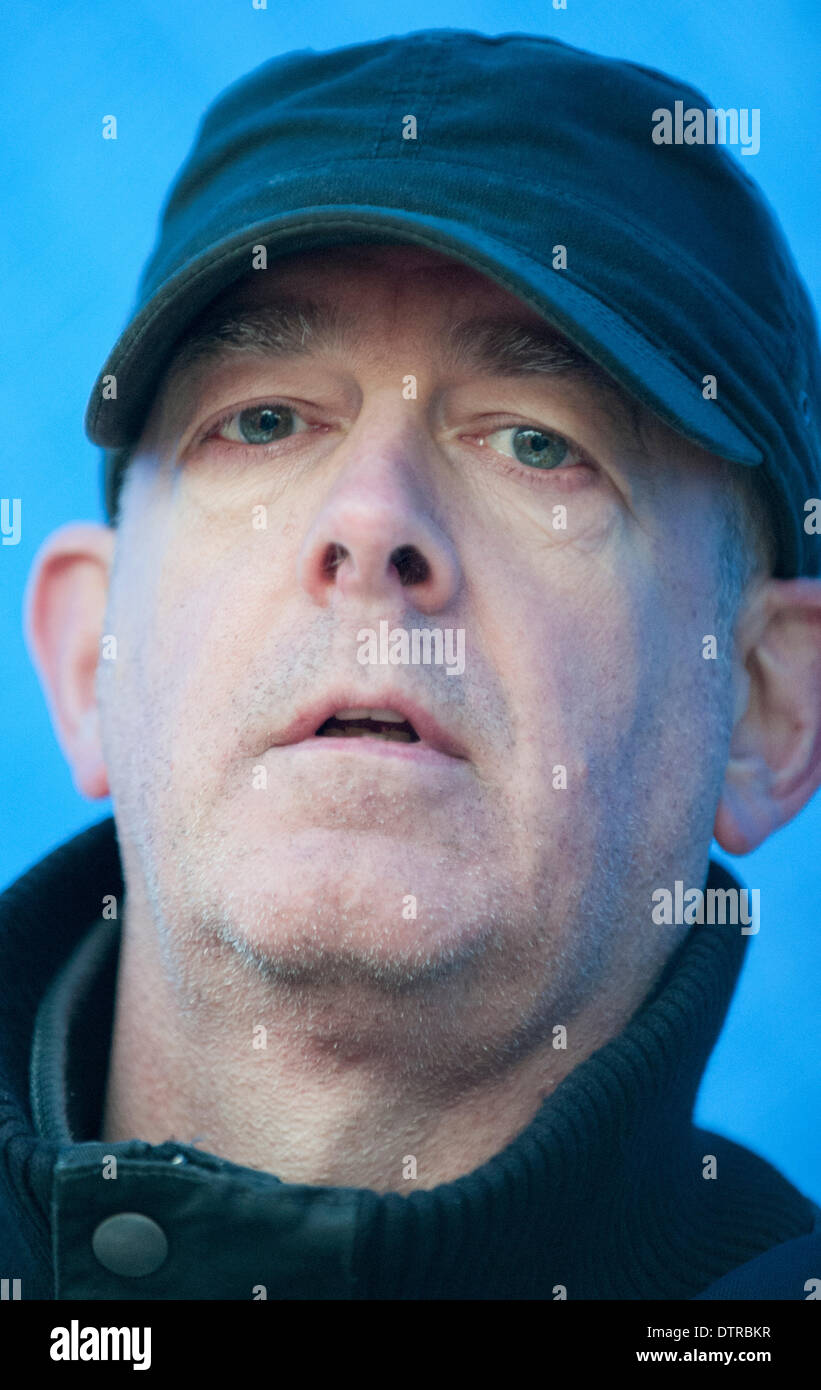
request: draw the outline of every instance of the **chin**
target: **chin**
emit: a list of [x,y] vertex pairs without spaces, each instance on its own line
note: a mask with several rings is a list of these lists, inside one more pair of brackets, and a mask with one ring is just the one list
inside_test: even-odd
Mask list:
[[208,905],[207,920],[216,926],[220,937],[261,966],[267,963],[274,974],[298,976],[369,974],[386,982],[393,972],[398,983],[451,971],[458,962],[478,955],[489,930],[487,892],[472,878],[462,879],[452,868],[431,866],[429,856],[415,854],[410,846],[372,845],[358,853],[355,846],[338,843],[324,853],[307,857],[292,842],[280,852],[254,856],[254,868],[202,887]]

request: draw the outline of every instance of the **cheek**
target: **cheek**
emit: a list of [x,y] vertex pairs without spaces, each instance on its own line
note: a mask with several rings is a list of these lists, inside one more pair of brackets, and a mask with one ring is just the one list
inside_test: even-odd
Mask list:
[[492,605],[484,601],[479,626],[510,693],[510,707],[516,723],[516,742],[528,758],[556,753],[555,761],[562,761],[561,751],[577,755],[587,748],[603,749],[619,741],[631,726],[640,692],[648,645],[647,609],[653,607],[636,582],[632,585],[598,557],[581,558],[565,554],[562,562],[543,566],[540,572],[506,569]]
[[712,686],[715,674],[701,656],[699,603],[682,584],[662,581],[657,570],[636,546],[632,555],[595,556],[538,574],[510,573],[499,584],[492,614],[484,614],[482,626],[507,688],[509,707],[515,721],[514,764],[506,775],[508,788],[526,788],[518,803],[531,825],[543,820],[557,836],[557,848],[584,858],[584,851],[625,831],[638,804],[658,806],[668,834],[678,831],[705,793],[705,748],[713,748]]
[[224,719],[237,671],[242,671],[252,640],[243,641],[242,590],[247,581],[223,550],[208,544],[208,538],[195,528],[192,532],[173,531],[162,546],[157,539],[140,553],[139,563],[123,567],[117,577],[110,620],[118,638],[118,664],[112,692],[116,701],[108,715],[139,749],[149,750],[166,765],[190,754],[205,759],[217,742],[217,713]]

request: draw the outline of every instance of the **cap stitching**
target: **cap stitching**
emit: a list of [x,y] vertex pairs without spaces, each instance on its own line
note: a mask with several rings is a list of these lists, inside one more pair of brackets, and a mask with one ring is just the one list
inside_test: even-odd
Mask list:
[[[221,263],[239,252],[247,236],[251,234],[254,223],[239,234],[242,240],[237,240],[220,255],[194,270],[189,279],[182,278],[177,287],[178,294],[184,286],[187,289],[195,285],[202,276],[218,268]],[[156,305],[154,310],[141,326],[140,331],[132,338],[119,365],[120,372],[128,369],[143,339],[165,308],[165,300]],[[740,330],[747,336],[757,352],[762,352],[762,343],[755,333],[734,310],[734,306],[727,301],[725,296],[719,293],[720,298]],[[577,284],[596,300],[600,301],[600,292],[591,288],[589,282],[577,272],[564,272],[572,282]],[[647,328],[642,324],[637,324],[630,314],[629,308],[620,306],[618,310],[619,315],[643,338],[647,338]],[[482,234],[508,251],[518,255],[526,254],[516,247],[510,245],[491,233],[483,232]],[[98,395],[93,414],[89,417],[91,425],[95,428],[103,412],[104,402]],[[106,373],[106,369],[117,350],[117,344],[115,344],[95,382],[94,391],[98,394],[99,382]],[[406,209],[387,209],[388,213],[400,218],[404,216],[423,216],[431,214],[416,213]],[[362,226],[362,218],[355,216],[337,219],[340,226]],[[666,351],[664,352],[686,377],[687,372],[674,355]],[[528,254],[527,258],[535,265],[547,272],[550,268]],[[163,286],[168,284],[171,280],[165,280],[159,285],[150,298],[161,293]],[[776,365],[770,353],[766,351],[767,362],[775,369]],[[487,274],[487,267],[476,263],[476,268]],[[569,199],[583,205],[589,200]],[[256,225],[261,228],[270,224],[263,222]],[[746,419],[743,432],[750,428]],[[270,227],[269,235],[276,231],[276,227]],[[641,236],[640,229],[636,229],[637,235]],[[633,227],[628,221],[625,225]],[[126,327],[125,334],[130,330]],[[590,206],[597,206],[594,202]]]
[[[252,230],[248,227],[242,234],[242,239],[228,248],[218,257],[193,271],[189,280],[183,283],[188,288],[204,275],[217,269],[222,262],[241,252]],[[145,322],[136,336],[132,340],[120,366],[120,370],[127,370],[144,337],[165,308],[165,302],[157,303],[153,314]],[[640,341],[636,346],[640,356],[644,356],[648,362],[656,365],[659,354],[665,360],[687,381],[687,373],[671,354],[659,350],[653,351],[653,344],[648,341],[646,349]],[[586,284],[581,283],[581,277],[568,277],[590,297],[593,315],[604,323],[606,306],[601,305],[598,295],[590,291]],[[757,447],[766,454],[759,435],[746,420],[744,429],[734,417],[732,411],[723,406],[723,411],[741,433],[752,437]],[[361,217],[351,216],[344,218],[335,218],[334,222],[340,227],[353,226],[360,228],[365,225]],[[487,274],[487,266],[479,259],[469,254],[464,254],[460,248],[461,258],[483,274]],[[646,340],[646,331],[633,322],[626,310],[618,313],[640,338]],[[423,229],[412,229],[421,241],[432,246],[439,246],[432,234]],[[495,242],[506,250],[520,256],[525,254],[494,237],[487,234],[489,240]],[[102,401],[98,399],[96,412],[92,418],[92,424],[95,428],[102,408]],[[529,255],[526,259],[539,268],[548,269]],[[511,285],[513,292],[525,298],[526,294]],[[269,233],[275,232],[277,228],[271,227]],[[499,279],[507,278],[502,274]]]
[[[749,335],[757,353],[761,354],[762,344],[757,328],[746,323],[739,313],[739,307],[727,297],[723,282],[709,267],[695,261],[686,249],[672,243],[666,238],[648,236],[644,229],[620,212],[605,208],[594,199],[583,195],[571,194],[548,180],[530,180],[531,186],[583,209],[595,211],[599,216],[628,230],[642,246],[657,254],[660,245],[674,251],[678,262],[686,261],[693,281],[701,285],[708,277],[717,295],[740,328]],[[494,180],[509,182],[509,174],[485,165],[472,162],[428,158],[423,153],[414,157],[416,162],[434,168],[441,166],[461,171],[473,169]],[[436,216],[440,214],[405,208],[386,209],[399,215],[422,216]],[[328,168],[327,159],[299,165],[299,174],[315,168]],[[361,155],[334,161],[334,169],[347,164],[362,164]],[[781,373],[784,365],[766,348],[768,360],[777,373]],[[292,174],[288,173],[267,181],[266,186],[273,188]],[[178,271],[174,271],[159,282],[151,294],[151,298]],[[394,154],[374,155],[377,160],[401,162]],[[781,335],[785,340],[789,335],[785,330]],[[196,255],[208,253],[206,247]],[[482,233],[489,236],[494,233]]]
[[[193,271],[185,287],[196,284],[198,280],[241,251],[246,238],[253,234],[253,225],[243,230],[242,240],[236,240],[217,257]],[[785,510],[793,517],[794,530],[788,548],[788,560],[799,571],[810,558],[799,534],[789,496],[784,495]],[[773,452],[766,444],[757,430],[751,427],[749,420],[745,420],[744,429],[725,406],[724,412],[736,427],[758,447],[763,456],[765,470],[770,474]],[[143,338],[166,305],[159,303],[130,345],[122,366],[127,368]],[[591,310],[595,318],[602,319],[602,308],[597,295],[593,294],[584,283],[579,283],[580,276],[572,279],[591,299]],[[791,475],[795,478],[797,462],[799,466],[799,481],[803,487],[806,481],[800,462],[792,457],[793,452],[789,447],[784,462],[789,467]],[[360,228],[366,225],[361,216],[334,217],[333,222],[340,227],[350,226]],[[460,259],[487,275],[487,266],[474,256],[459,249]],[[431,233],[413,228],[414,233],[422,243],[435,247],[440,246]],[[518,256],[523,256],[522,252],[488,234],[486,238]],[[91,418],[91,427],[95,430],[102,410],[102,401],[98,399],[94,413]],[[621,315],[642,338],[646,336],[644,328],[638,331],[626,312],[620,311]],[[673,357],[662,354],[680,374],[686,378],[686,374]],[[637,345],[639,353],[646,355],[648,362],[653,360],[649,342],[646,351],[641,344]],[[259,227],[268,227],[268,236],[278,229],[262,222]],[[519,289],[511,285],[512,290],[522,298],[529,297]],[[546,270],[535,258],[528,256],[528,260]],[[783,437],[784,431],[773,416],[775,425]],[[401,218],[402,210],[395,210],[396,217]],[[311,219],[306,217],[306,226],[311,226]],[[507,279],[502,273],[500,280]],[[798,546],[794,543],[798,536]]]

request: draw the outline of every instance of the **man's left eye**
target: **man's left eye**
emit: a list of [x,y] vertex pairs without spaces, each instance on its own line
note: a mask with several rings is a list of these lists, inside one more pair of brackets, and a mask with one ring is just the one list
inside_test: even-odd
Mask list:
[[268,444],[309,428],[305,421],[290,407],[276,402],[247,408],[224,418],[214,429],[213,434],[222,439],[245,444]]
[[[484,437],[484,441],[499,452],[506,454],[524,465],[540,469],[555,469],[573,460],[575,446],[558,434],[530,427],[507,427]],[[506,442],[511,435],[509,447]]]

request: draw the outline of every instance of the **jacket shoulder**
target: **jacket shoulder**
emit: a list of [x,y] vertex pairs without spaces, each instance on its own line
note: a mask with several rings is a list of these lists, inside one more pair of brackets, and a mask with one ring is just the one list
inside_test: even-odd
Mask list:
[[821,1299],[821,1208],[812,1202],[815,1224],[810,1232],[780,1244],[732,1270],[700,1293],[693,1301],[706,1300],[760,1299],[791,1300]]
[[0,1183],[0,1278],[10,1280],[8,1298],[14,1298],[14,1281],[19,1280],[19,1296],[23,1299],[48,1299],[52,1297],[50,1271],[42,1268],[34,1259],[22,1235],[18,1218],[14,1209],[9,1203]]

